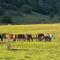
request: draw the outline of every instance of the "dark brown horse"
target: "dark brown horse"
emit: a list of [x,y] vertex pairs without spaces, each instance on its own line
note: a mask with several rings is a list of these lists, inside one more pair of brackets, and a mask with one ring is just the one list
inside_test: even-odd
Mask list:
[[36,38],[39,42],[40,41],[44,40],[44,34],[43,33],[40,33],[36,34]]
[[25,37],[27,41],[31,41],[29,40],[33,41],[33,39],[32,34],[26,34]]
[[0,38],[2,42],[3,40],[3,34],[0,34]]
[[23,34],[17,34],[17,41],[23,40],[24,42],[26,39],[24,34]]

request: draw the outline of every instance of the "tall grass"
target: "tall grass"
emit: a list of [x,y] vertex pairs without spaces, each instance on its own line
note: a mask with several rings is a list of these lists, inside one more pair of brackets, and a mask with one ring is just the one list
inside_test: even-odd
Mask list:
[[5,46],[5,44],[1,44],[0,42],[0,60],[58,60],[56,59],[60,60],[60,24],[34,24],[32,25],[14,25],[6,26],[8,25],[2,26],[0,26],[0,33],[12,33],[16,34],[21,33],[31,33],[34,37],[36,34],[37,33],[51,33],[53,36],[53,41],[51,42],[36,42],[38,41],[30,42],[22,42],[24,41],[18,42],[10,42],[10,43],[13,48],[17,48],[15,50],[11,49],[13,50],[7,50]]

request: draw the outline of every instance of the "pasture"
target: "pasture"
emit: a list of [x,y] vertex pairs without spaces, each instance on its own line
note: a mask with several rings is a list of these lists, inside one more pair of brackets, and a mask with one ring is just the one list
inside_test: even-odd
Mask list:
[[9,50],[6,48],[6,44],[9,44],[7,42],[5,43],[0,42],[0,60],[58,60],[56,59],[60,60],[60,24],[34,24],[36,25],[33,24],[31,25],[7,25],[9,26],[5,25],[6,26],[2,25],[0,27],[0,33],[11,33],[15,34],[22,33],[31,33],[34,37],[36,33],[51,33],[53,36],[53,41],[49,42],[39,42],[34,40],[32,43],[32,41],[30,42],[26,42],[28,41],[24,42],[23,41],[17,42],[11,42],[13,41],[9,42],[11,44],[12,48],[16,48],[14,49]]

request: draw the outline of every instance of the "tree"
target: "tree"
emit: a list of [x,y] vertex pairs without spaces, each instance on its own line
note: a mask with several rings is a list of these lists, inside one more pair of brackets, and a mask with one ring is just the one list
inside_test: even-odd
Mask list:
[[7,24],[12,24],[13,23],[11,17],[7,16],[6,16],[2,18],[2,23]]
[[27,14],[31,14],[32,10],[31,6],[27,5],[24,5],[21,7],[21,11]]
[[5,11],[3,10],[5,9],[0,8],[0,15],[3,15]]

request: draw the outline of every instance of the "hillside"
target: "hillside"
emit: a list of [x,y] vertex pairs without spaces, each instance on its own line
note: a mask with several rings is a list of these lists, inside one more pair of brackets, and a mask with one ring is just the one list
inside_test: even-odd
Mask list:
[[60,0],[0,0],[0,22],[4,24],[7,23],[15,23],[20,24],[18,23],[22,24],[26,24],[27,22],[27,24],[32,23],[59,23],[60,21]]

